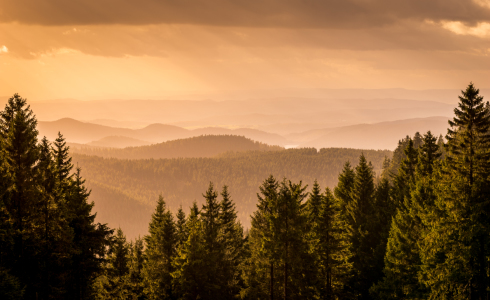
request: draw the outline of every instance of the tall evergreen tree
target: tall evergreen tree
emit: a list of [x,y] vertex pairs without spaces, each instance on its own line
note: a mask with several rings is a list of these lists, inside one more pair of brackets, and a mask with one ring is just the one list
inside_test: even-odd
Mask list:
[[130,252],[129,257],[129,288],[132,299],[141,300],[146,299],[144,292],[143,269],[145,257],[144,256],[144,240],[138,237],[134,242],[130,243],[130,247],[129,248]]
[[340,218],[340,206],[338,200],[335,199],[331,191],[327,188],[325,192],[325,196],[321,198],[321,204],[318,219],[318,226],[316,229],[318,240],[318,246],[315,254],[319,256],[318,264],[320,283],[318,293],[320,299],[350,299],[352,296],[346,287],[352,273],[352,263],[350,262],[351,256],[348,245],[348,239],[345,221]]
[[351,194],[354,184],[355,177],[355,173],[350,164],[350,162],[346,162],[343,169],[342,173],[338,176],[338,183],[334,190],[335,197],[340,200],[341,217],[347,220],[347,207],[351,201]]
[[354,184],[351,191],[351,201],[347,206],[347,222],[350,233],[349,237],[350,241],[352,256],[351,260],[355,273],[350,283],[354,296],[360,299],[369,299],[369,289],[379,276],[383,266],[375,266],[375,249],[379,242],[375,232],[376,222],[376,212],[374,208],[375,198],[375,190],[373,178],[374,175],[372,169],[363,155],[361,155],[356,170]]
[[70,184],[67,205],[67,217],[72,233],[70,244],[71,253],[69,266],[70,270],[67,280],[66,295],[71,299],[90,299],[93,293],[92,289],[93,283],[96,278],[102,271],[102,267],[106,260],[107,250],[110,245],[110,238],[115,230],[108,228],[107,224],[95,223],[96,214],[91,213],[95,203],[87,201],[91,193],[84,186],[85,181],[81,176],[81,169],[77,168],[74,179]]
[[145,279],[146,293],[150,299],[173,299],[174,295],[172,287],[172,273],[174,270],[172,263],[176,255],[176,247],[177,239],[175,223],[172,214],[167,208],[162,196],[159,196],[156,208],[149,226],[149,235],[145,237],[146,247],[146,260],[144,266],[144,275]]
[[182,208],[182,206],[180,206],[178,212],[176,216],[177,217],[176,226],[177,243],[176,247],[177,249],[183,245],[187,239],[188,237],[188,232],[186,224],[187,223],[186,216]]
[[129,245],[124,234],[119,227],[115,235],[110,248],[110,252],[107,263],[106,274],[100,278],[100,282],[97,294],[97,298],[106,300],[125,299],[129,298],[130,293],[129,278]]
[[243,229],[241,225],[237,220],[237,216],[234,203],[233,202],[228,191],[226,184],[223,188],[221,193],[222,199],[220,203],[219,224],[220,224],[219,241],[223,248],[223,263],[220,272],[224,276],[225,286],[223,287],[224,291],[224,298],[230,299],[238,296],[242,284],[239,271],[239,267],[242,261],[243,251]]
[[41,242],[37,227],[39,200],[41,196],[36,184],[38,170],[39,150],[37,144],[38,131],[36,129],[37,122],[32,111],[23,98],[16,94],[9,99],[4,111],[0,112],[0,135],[2,139],[3,170],[7,173],[5,192],[3,196],[3,202],[8,213],[9,222],[12,226],[12,235],[13,247],[12,252],[8,254],[9,259],[5,262],[12,275],[20,280],[22,286],[26,286],[25,291],[25,297],[34,298],[36,294],[40,292],[42,288],[38,279],[40,275],[40,268],[39,263],[43,261],[37,245]]
[[173,263],[174,271],[172,274],[173,280],[173,285],[175,293],[179,299],[187,300],[202,299],[214,299],[209,297],[209,289],[207,285],[209,276],[207,269],[208,264],[207,259],[207,250],[205,246],[205,238],[203,225],[200,219],[199,211],[196,203],[194,202],[187,222],[188,238],[184,244],[178,250],[177,255]]
[[488,295],[489,283],[489,273],[488,261],[490,257],[489,244],[490,221],[488,216],[490,199],[490,133],[490,112],[488,107],[483,101],[483,97],[479,95],[479,91],[471,83],[462,93],[458,107],[454,111],[456,116],[449,122],[450,128],[446,137],[447,143],[446,163],[444,169],[444,175],[439,182],[437,193],[436,207],[441,213],[434,223],[424,244],[423,263],[427,284],[431,287],[431,297],[443,299],[486,299]]

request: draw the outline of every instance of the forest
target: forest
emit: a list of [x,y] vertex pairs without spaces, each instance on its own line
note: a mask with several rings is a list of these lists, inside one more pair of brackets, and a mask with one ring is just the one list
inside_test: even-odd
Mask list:
[[[202,192],[203,205],[194,204],[174,210],[169,209],[164,191],[159,195],[148,225],[148,235],[129,240],[123,230],[96,222],[94,206],[82,177],[88,164],[80,163],[82,169],[74,167],[75,160],[108,166],[106,170],[129,169],[141,176],[150,172],[165,172],[169,169],[183,177],[192,174],[178,171],[181,160],[142,160],[119,160],[80,155],[71,157],[62,134],[52,143],[45,138],[38,140],[37,121],[25,99],[15,93],[0,115],[0,299],[487,299],[490,292],[490,104],[484,101],[477,88],[471,83],[462,91],[445,139],[435,136],[430,132],[402,138],[390,159],[383,153],[374,153],[372,159],[383,159],[379,172],[368,159],[368,152],[361,151],[356,160],[342,162],[335,187],[330,187],[324,178],[292,178],[283,173],[264,176],[259,183],[249,226],[245,227],[238,217],[242,204],[235,200],[242,191],[229,188],[226,182],[214,182],[210,175]],[[216,158],[196,159],[212,164],[224,159],[236,159],[253,166],[278,154],[301,158],[305,155],[322,156],[322,152],[300,149],[301,155],[294,156],[295,151],[270,151],[257,154],[228,153]],[[294,167],[315,168],[315,159],[309,164],[297,163]],[[286,170],[290,165],[280,159],[277,164]],[[332,153],[347,153],[335,148]]]
[[[337,184],[338,176],[347,160],[355,166],[362,152],[371,162],[376,173],[380,174],[386,157],[392,158],[392,151],[383,151],[333,148],[317,150],[313,148],[305,149],[286,149],[276,151],[246,151],[228,152],[209,158],[197,157],[173,159],[145,159],[133,160],[96,157],[76,153],[72,155],[73,163],[82,168],[83,177],[87,178],[86,187],[92,190],[91,198],[97,210],[97,219],[114,227],[121,227],[129,240],[148,233],[148,223],[159,195],[163,195],[168,208],[175,214],[179,207],[188,208],[197,200],[198,205],[205,203],[202,194],[211,181],[217,187],[228,186],[236,204],[238,219],[245,228],[250,228],[250,215],[255,211],[258,188],[264,179],[271,174],[281,179],[285,177],[291,180],[312,183],[316,178],[321,186],[333,188]],[[177,142],[195,146],[193,151],[196,156],[206,154],[206,147],[201,147],[204,151],[199,151],[202,139],[212,139],[226,145],[235,140],[248,141],[242,137],[220,136],[208,136],[200,138],[192,138],[188,140],[178,140]],[[403,152],[402,146],[397,152]]]

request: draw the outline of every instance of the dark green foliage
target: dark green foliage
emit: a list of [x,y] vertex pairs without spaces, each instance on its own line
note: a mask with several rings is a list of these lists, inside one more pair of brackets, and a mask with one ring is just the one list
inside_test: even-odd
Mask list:
[[67,203],[67,217],[72,233],[72,238],[71,242],[72,254],[70,262],[71,272],[67,282],[67,295],[72,299],[86,299],[91,297],[91,288],[96,275],[102,271],[101,266],[104,260],[113,230],[109,229],[106,224],[95,223],[95,214],[91,214],[94,204],[87,202],[90,194],[84,186],[84,181],[80,175],[81,171],[78,167],[69,188],[69,195]]
[[78,170],[76,180],[71,179],[70,171],[71,167],[67,149],[61,136],[58,140],[59,147],[52,149],[50,143],[44,138],[39,144],[37,139],[36,120],[25,99],[15,94],[0,114],[0,259],[0,270],[2,278],[1,298],[12,297],[30,299],[86,299],[92,297],[92,282],[101,270],[111,231],[104,225],[94,224],[94,217],[91,213],[92,205],[87,203],[88,193],[84,187]]
[[[204,201],[201,195],[212,181],[217,188],[226,185],[232,190],[236,206],[238,220],[246,228],[250,228],[250,216],[256,208],[256,194],[263,179],[272,174],[280,178],[286,177],[294,182],[301,181],[311,183],[316,179],[321,186],[334,188],[338,181],[338,175],[346,161],[356,162],[362,150],[331,148],[318,151],[314,149],[290,149],[282,151],[264,151],[228,154],[213,158],[160,159],[134,160],[103,159],[98,157],[73,154],[73,163],[82,168],[84,176],[87,180],[86,186],[92,190],[91,199],[96,203],[98,217],[114,227],[121,227],[129,238],[134,238],[141,234],[145,234],[155,203],[160,194],[164,194],[166,203],[175,214],[181,204],[184,208],[191,206],[193,201],[197,200],[200,208]],[[366,158],[372,162],[376,172],[381,171],[385,156],[391,157],[391,151],[382,151],[364,150]]]
[[156,208],[149,226],[149,235],[145,237],[146,247],[146,261],[144,265],[145,287],[145,291],[149,299],[172,299],[173,295],[172,288],[172,278],[171,274],[174,270],[172,263],[176,255],[176,249],[177,237],[175,223],[172,214],[167,208],[162,196],[160,196],[158,200]]
[[375,264],[375,250],[380,242],[376,228],[375,189],[372,167],[368,163],[363,155],[361,155],[358,166],[356,167],[354,184],[351,191],[351,201],[346,205],[348,230],[350,231],[349,237],[350,247],[352,254],[351,260],[353,265],[354,275],[349,284],[355,297],[362,299],[369,299],[369,289],[378,277],[382,267]]
[[320,211],[318,216],[317,227],[315,228],[316,244],[314,255],[318,255],[319,283],[317,292],[321,299],[348,299],[353,297],[350,292],[346,287],[352,275],[352,263],[350,263],[352,254],[349,249],[348,239],[345,221],[340,216],[340,206],[338,200],[335,199],[331,191],[327,188],[324,195],[321,199]]
[[183,207],[180,207],[176,216],[177,217],[176,226],[177,243],[176,247],[178,248],[182,245],[184,244],[188,237],[187,222],[185,214],[182,208]]
[[223,289],[223,299],[229,299],[238,296],[242,286],[241,276],[239,267],[243,259],[243,245],[244,241],[243,232],[243,228],[237,220],[235,205],[230,196],[227,186],[224,186],[221,193],[222,199],[220,203],[219,226],[220,226],[219,237],[219,242],[222,244],[223,250],[222,264],[219,271],[222,275],[224,279],[224,283],[221,288]]
[[454,110],[455,116],[449,123],[451,127],[447,133],[446,158],[441,177],[438,181],[435,204],[431,226],[423,245],[422,258],[424,275],[426,285],[430,287],[430,294],[431,298],[448,299],[484,299],[488,297],[489,284],[488,275],[489,271],[488,262],[490,257],[489,244],[490,221],[488,217],[490,198],[490,111],[477,90],[471,83],[462,93],[460,97],[459,107]]

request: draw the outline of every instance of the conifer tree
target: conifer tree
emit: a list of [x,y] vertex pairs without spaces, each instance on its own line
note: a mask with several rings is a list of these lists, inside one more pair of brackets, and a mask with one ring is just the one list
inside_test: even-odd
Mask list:
[[415,182],[415,172],[418,161],[418,151],[415,147],[412,139],[408,138],[407,147],[404,149],[405,157],[401,162],[397,174],[393,179],[392,200],[396,207],[404,206],[404,199],[410,195],[410,189]]
[[201,217],[204,233],[205,249],[207,256],[206,262],[207,266],[208,277],[210,281],[206,283],[206,288],[204,297],[214,297],[218,299],[224,298],[222,287],[226,286],[227,278],[222,277],[225,274],[220,274],[220,266],[224,265],[224,246],[220,241],[221,222],[220,217],[220,204],[217,199],[219,194],[214,190],[214,186],[211,182],[203,197],[205,198],[205,203],[202,208]]
[[486,299],[488,295],[489,284],[488,275],[489,270],[488,261],[490,254],[488,233],[490,229],[488,216],[490,199],[490,184],[489,180],[490,168],[490,111],[483,101],[483,97],[479,95],[479,90],[471,83],[462,93],[458,107],[454,111],[456,116],[448,122],[452,129],[448,129],[446,151],[446,163],[444,167],[444,175],[439,182],[437,193],[436,210],[440,212],[427,236],[422,255],[424,273],[427,285],[431,287],[430,297],[444,299]]
[[350,164],[350,162],[346,162],[344,166],[343,170],[341,174],[339,174],[338,183],[334,190],[335,197],[340,200],[341,217],[347,219],[347,207],[351,201],[351,194],[354,183],[355,177],[355,173]]
[[102,265],[105,261],[110,240],[114,230],[108,228],[106,224],[95,223],[95,219],[96,215],[92,213],[94,202],[89,203],[88,200],[90,193],[83,185],[85,181],[81,176],[81,169],[77,168],[74,178],[69,188],[67,198],[67,217],[72,233],[70,241],[71,256],[69,265],[70,271],[67,281],[66,293],[70,299],[89,299],[92,295],[92,290],[93,283],[96,278],[102,271]]
[[188,237],[188,233],[187,229],[186,224],[187,223],[186,216],[182,208],[182,206],[180,206],[178,212],[176,216],[177,218],[176,225],[176,229],[177,243],[176,247],[177,249],[181,247],[184,244]]
[[349,238],[351,247],[352,257],[351,261],[355,272],[350,283],[354,296],[360,299],[369,299],[369,289],[379,276],[381,277],[382,266],[375,266],[375,249],[380,241],[375,231],[376,225],[376,212],[374,208],[375,196],[375,190],[373,178],[373,171],[363,155],[360,155],[359,164],[356,169],[354,184],[351,191],[351,201],[347,206],[347,212],[348,216],[347,220],[348,228],[350,231]]
[[242,297],[248,299],[269,299],[273,300],[278,294],[279,287],[278,282],[279,276],[276,275],[278,266],[277,263],[277,251],[275,243],[273,242],[274,236],[271,225],[272,217],[276,213],[275,204],[277,202],[279,185],[276,179],[271,174],[262,184],[259,188],[260,192],[257,195],[258,200],[257,209],[252,216],[252,227],[249,232],[247,247],[250,253],[245,264],[243,275],[246,286],[242,292]]
[[130,296],[129,273],[129,247],[124,234],[119,227],[116,232],[110,248],[110,252],[107,263],[106,273],[101,279],[97,295],[97,299],[126,299]]
[[146,293],[150,299],[173,299],[172,278],[171,274],[174,270],[172,263],[176,255],[176,248],[177,239],[175,223],[172,214],[167,208],[162,196],[159,196],[156,208],[149,226],[149,235],[145,237],[146,247],[146,259],[143,270],[145,279]]
[[318,266],[320,283],[318,293],[321,299],[347,299],[351,296],[346,287],[352,273],[352,265],[350,262],[351,254],[348,247],[348,237],[344,222],[340,217],[340,207],[339,203],[334,197],[331,191],[327,188],[325,192],[325,196],[321,198],[321,203],[318,218],[318,226],[316,230],[318,239],[318,246],[315,253],[319,256]]
[[221,193],[222,199],[220,203],[219,224],[220,224],[219,241],[223,248],[223,264],[220,269],[220,272],[224,278],[225,283],[224,290],[224,298],[233,298],[238,295],[241,287],[241,280],[239,271],[239,267],[242,261],[243,251],[243,229],[241,225],[237,220],[237,216],[234,203],[233,202],[228,191],[226,184],[223,188]]
[[214,299],[209,297],[209,288],[207,285],[209,281],[209,275],[207,271],[207,253],[205,245],[205,238],[203,225],[200,219],[198,207],[194,201],[187,224],[188,234],[188,238],[184,244],[178,250],[177,255],[173,263],[174,271],[172,274],[174,291],[178,299],[188,300],[199,299]]
[[129,248],[130,252],[129,259],[129,288],[132,299],[140,300],[145,299],[144,290],[143,274],[144,256],[144,242],[142,238],[137,238],[134,242],[130,243],[130,247]]
[[5,209],[8,213],[9,222],[12,226],[12,235],[13,247],[12,252],[8,254],[9,259],[5,262],[12,275],[18,278],[22,286],[26,285],[25,292],[25,297],[35,297],[36,292],[39,293],[42,288],[38,280],[40,268],[39,264],[42,260],[36,247],[40,241],[40,237],[38,233],[36,224],[39,217],[38,211],[40,195],[36,182],[38,170],[39,150],[37,144],[38,131],[36,129],[37,122],[31,108],[26,104],[26,100],[16,94],[9,99],[4,111],[0,112],[0,136],[2,140],[2,145],[3,168],[7,175],[5,191],[3,198],[3,202]]

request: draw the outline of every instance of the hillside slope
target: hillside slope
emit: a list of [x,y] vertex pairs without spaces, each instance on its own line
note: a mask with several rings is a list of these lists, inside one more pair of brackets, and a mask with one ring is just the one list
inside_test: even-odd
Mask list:
[[[293,181],[301,180],[311,186],[316,178],[322,187],[334,187],[337,183],[338,175],[346,161],[351,161],[356,166],[360,154],[364,153],[367,159],[372,162],[375,171],[379,173],[385,156],[391,157],[392,151],[382,151],[336,148],[338,149],[322,149],[319,153],[314,149],[292,149],[280,151],[252,151],[240,153],[229,153],[213,158],[153,159],[131,160],[111,159],[72,153],[73,163],[81,167],[88,188],[92,189],[91,199],[95,202],[95,209],[98,213],[98,222],[108,222],[111,227],[121,226],[129,238],[145,234],[151,214],[159,194],[163,195],[169,207],[175,212],[181,204],[187,210],[195,200],[200,206],[203,202],[202,194],[212,181],[217,189],[221,189],[223,185],[228,185],[232,196],[236,204],[239,219],[247,228],[250,223],[249,216],[256,208],[258,187],[271,173],[280,180],[285,177]],[[131,212],[140,217],[129,220],[126,216]],[[124,212],[118,217],[119,211]],[[143,233],[140,228],[146,229]]]
[[266,144],[255,142],[242,136],[220,135],[209,135],[175,140],[151,145],[135,147],[129,147],[122,149],[106,148],[84,147],[73,147],[72,152],[81,154],[94,155],[102,157],[124,159],[148,159],[202,157],[213,157],[220,154],[228,152],[259,151],[279,151],[284,149],[278,146],[270,146]]

